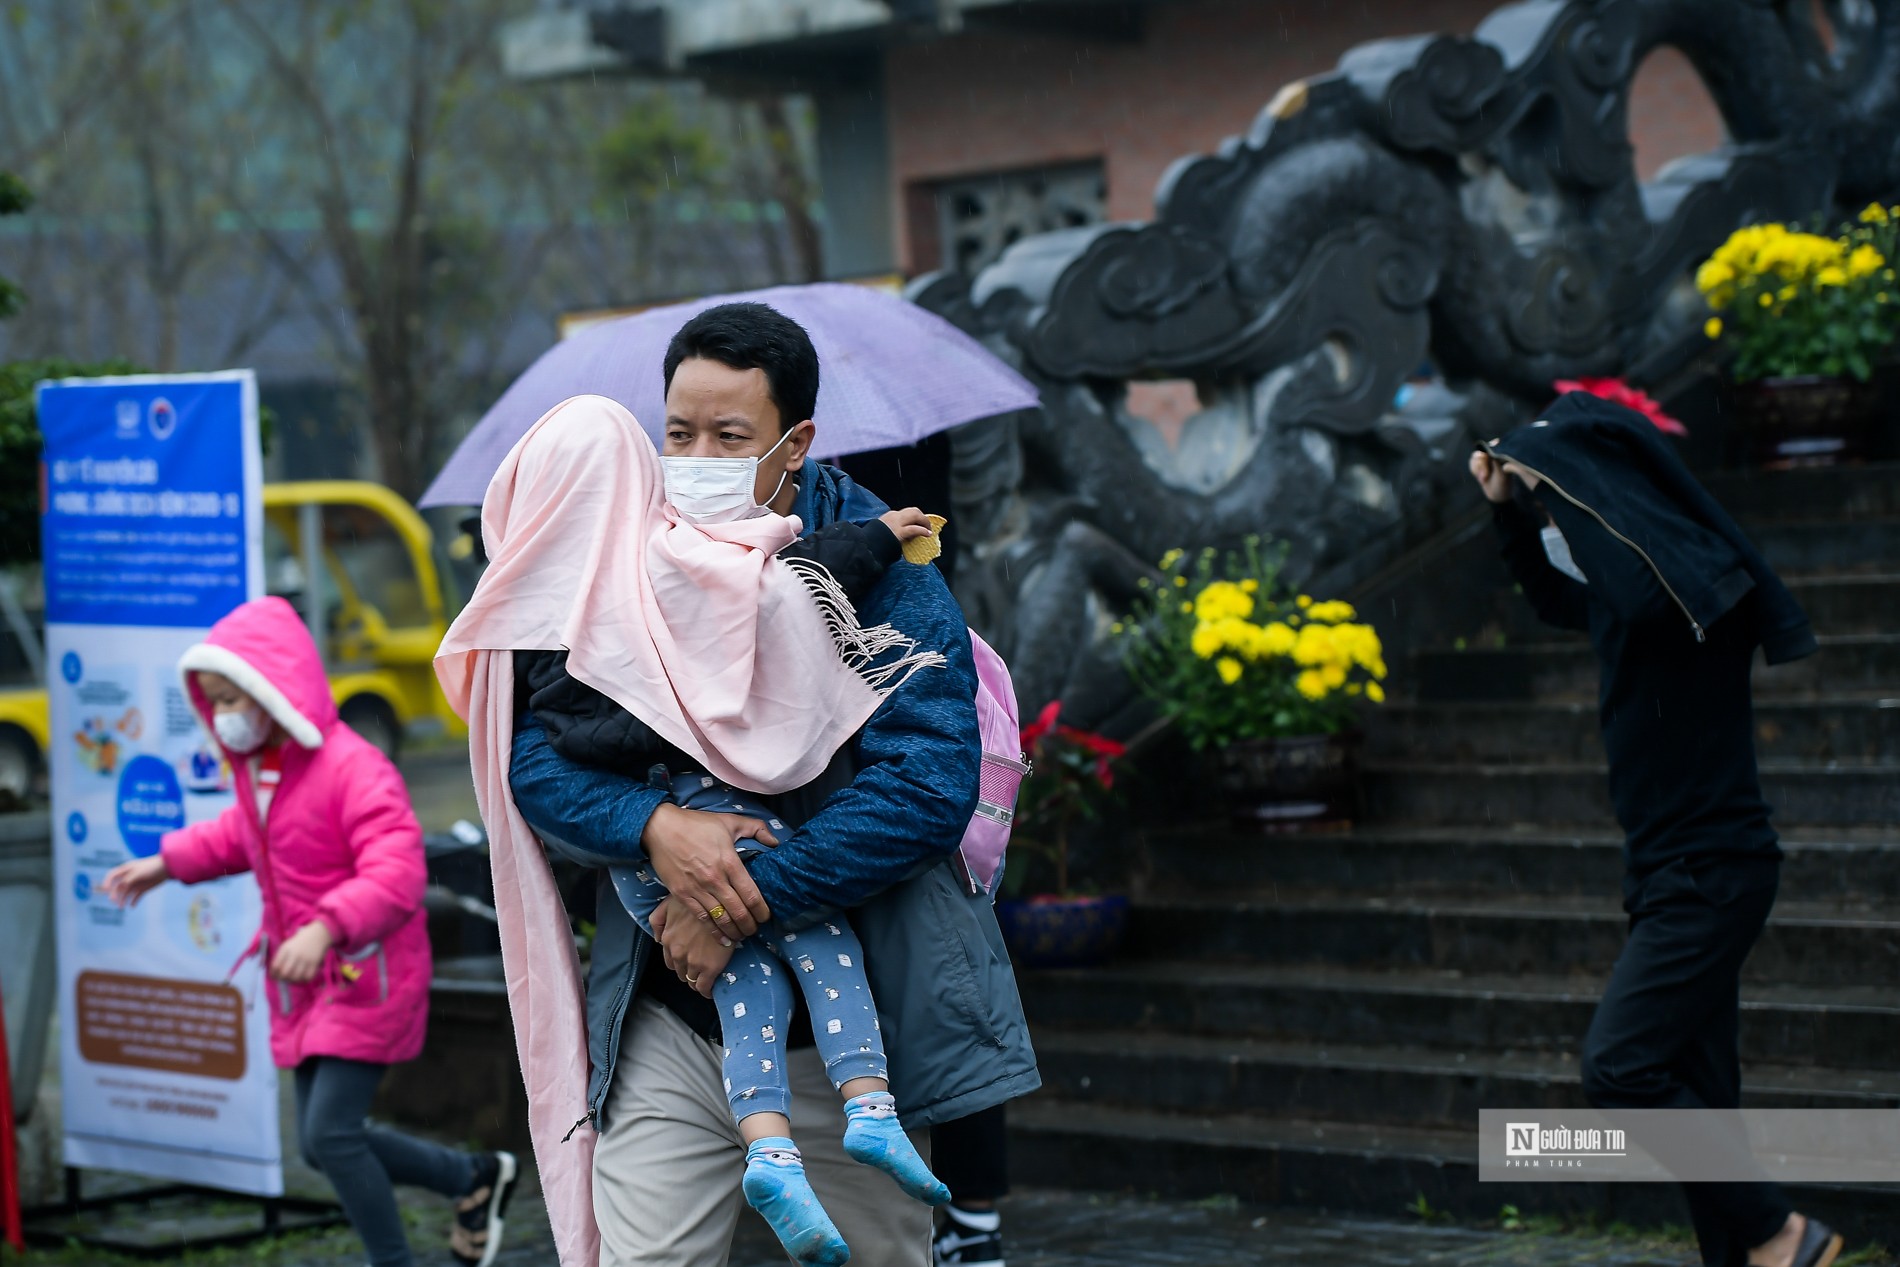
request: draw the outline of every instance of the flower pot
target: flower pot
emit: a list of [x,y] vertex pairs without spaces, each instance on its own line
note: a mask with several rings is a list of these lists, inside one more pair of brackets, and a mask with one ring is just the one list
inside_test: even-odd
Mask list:
[[1762,379],[1734,385],[1733,396],[1751,462],[1773,468],[1827,465],[1864,458],[1871,447],[1875,392],[1872,384],[1846,378],[1813,375]]
[[1227,745],[1219,751],[1219,779],[1233,826],[1243,830],[1275,832],[1346,830],[1357,817],[1359,801],[1357,757],[1360,735],[1349,734],[1242,740]]
[[1044,896],[1026,900],[1007,900],[998,903],[995,912],[1015,964],[1030,968],[1095,966],[1105,962],[1119,945],[1126,930],[1128,901],[1124,895],[1070,897]]

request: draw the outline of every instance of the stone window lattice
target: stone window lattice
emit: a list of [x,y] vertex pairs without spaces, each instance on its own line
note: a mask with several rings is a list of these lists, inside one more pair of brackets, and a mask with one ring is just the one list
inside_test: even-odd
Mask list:
[[939,182],[934,189],[942,265],[969,276],[979,272],[1018,240],[1041,232],[1100,223],[1106,219],[1106,176],[1100,159],[1052,166],[987,173]]

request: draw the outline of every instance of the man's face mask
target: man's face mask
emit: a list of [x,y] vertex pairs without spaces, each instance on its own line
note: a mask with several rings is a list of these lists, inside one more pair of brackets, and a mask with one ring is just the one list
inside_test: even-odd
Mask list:
[[[789,430],[761,456],[739,458],[661,457],[667,501],[684,517],[698,523],[722,523],[754,518],[769,512],[755,497],[758,466],[790,438]],[[783,473],[765,503],[777,497],[788,473]]]
[[1548,524],[1542,530],[1541,535],[1543,547],[1550,564],[1561,573],[1582,584],[1588,585],[1588,578],[1574,560],[1567,540],[1556,524]]

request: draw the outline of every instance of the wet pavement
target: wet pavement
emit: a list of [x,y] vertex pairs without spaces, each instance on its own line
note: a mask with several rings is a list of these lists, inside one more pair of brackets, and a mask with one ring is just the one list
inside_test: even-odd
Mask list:
[[[1246,1267],[1288,1260],[1311,1267],[1689,1267],[1696,1261],[1693,1246],[1679,1236],[1519,1231],[1321,1216],[1289,1211],[1255,1209],[1221,1201],[1191,1203],[1030,1190],[1013,1197],[1005,1207],[1008,1258],[1015,1267]],[[293,1235],[283,1241],[178,1258],[184,1266],[238,1261],[268,1267],[359,1267],[362,1246],[345,1230]],[[544,1210],[535,1192],[519,1193],[496,1267],[557,1267]],[[426,1194],[405,1191],[403,1201],[418,1264],[446,1264],[447,1204]],[[786,1260],[762,1223],[749,1215],[743,1219],[730,1267],[780,1267]],[[148,1210],[139,1222],[147,1233],[193,1224],[210,1231],[203,1207],[172,1206]],[[110,1261],[93,1250],[70,1249],[29,1253],[26,1264],[92,1264]],[[218,1212],[226,1228],[236,1207],[227,1204]]]

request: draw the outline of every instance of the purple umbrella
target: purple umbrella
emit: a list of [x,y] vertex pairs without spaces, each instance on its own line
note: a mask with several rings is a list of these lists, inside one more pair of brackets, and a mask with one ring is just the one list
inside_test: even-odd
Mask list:
[[549,349],[514,382],[459,445],[418,504],[423,507],[479,504],[496,469],[521,436],[551,407],[577,394],[599,394],[626,405],[658,445],[665,414],[661,359],[672,336],[693,314],[717,304],[745,299],[765,303],[799,322],[810,334],[822,364],[813,456],[827,458],[912,443],[965,422],[1038,405],[1039,397],[1033,385],[967,335],[938,316],[886,292],[852,284],[820,283],[717,296],[652,310],[589,327]]

